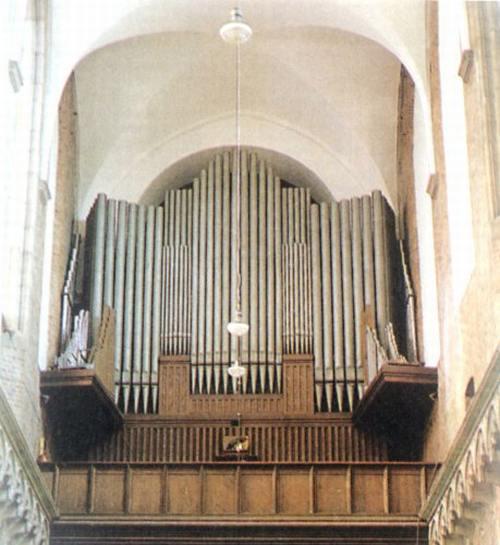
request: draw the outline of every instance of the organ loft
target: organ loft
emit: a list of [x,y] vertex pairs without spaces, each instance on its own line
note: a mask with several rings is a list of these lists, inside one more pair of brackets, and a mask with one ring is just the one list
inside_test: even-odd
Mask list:
[[[311,190],[281,179],[272,164],[245,148],[240,152],[240,192],[237,196],[236,153],[229,151],[217,152],[195,179],[182,181],[177,189],[167,189],[159,205],[140,205],[98,195],[84,223],[75,223],[62,298],[60,357],[41,380],[45,396],[48,445],[46,471],[70,520],[61,535],[88,531],[78,522],[99,515],[122,521],[139,514],[161,520],[213,525],[212,532],[225,534],[226,517],[242,517],[252,523],[303,517],[319,520],[340,518],[353,523],[348,532],[352,543],[371,535],[365,520],[398,538],[420,527],[415,515],[432,478],[432,466],[421,462],[421,438],[436,387],[436,370],[422,367],[417,354],[414,298],[403,242],[398,238],[397,217],[381,192],[338,201],[316,200]],[[229,333],[227,326],[239,309],[249,331],[240,338]],[[230,373],[236,359],[240,373]],[[321,535],[304,528],[305,536]]]

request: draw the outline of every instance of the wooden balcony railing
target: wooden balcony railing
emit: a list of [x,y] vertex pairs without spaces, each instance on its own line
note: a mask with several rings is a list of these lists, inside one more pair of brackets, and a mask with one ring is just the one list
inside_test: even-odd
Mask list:
[[300,464],[249,462],[230,463],[220,462],[205,464],[103,464],[42,464],[42,470],[61,513],[61,520],[87,520],[108,518],[114,521],[135,517],[166,521],[187,521],[247,520],[257,523],[275,522],[280,520],[325,521],[362,521],[406,524],[413,524],[429,490],[435,466],[421,463],[308,463]]

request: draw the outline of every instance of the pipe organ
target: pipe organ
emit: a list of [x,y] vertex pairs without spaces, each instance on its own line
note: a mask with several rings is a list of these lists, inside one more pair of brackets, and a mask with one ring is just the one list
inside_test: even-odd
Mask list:
[[[253,153],[241,152],[241,224],[237,225],[235,165],[229,151],[216,156],[196,179],[179,189],[167,190],[161,206],[139,205],[98,196],[86,220],[84,247],[77,262],[85,280],[81,293],[65,294],[90,312],[90,344],[95,341],[105,306],[112,308],[115,315],[114,356],[115,400],[126,413],[155,413],[158,407],[159,357],[190,358],[190,394],[195,395],[226,395],[236,393],[236,385],[226,372],[236,353],[236,346],[225,327],[234,315],[237,289],[236,262],[241,259],[241,299],[243,320],[250,324],[249,334],[242,339],[241,362],[247,371],[242,383],[242,394],[281,394],[283,387],[283,361],[289,356],[304,354],[313,356],[315,411],[320,412],[352,411],[362,395],[366,380],[367,330],[381,348],[390,351],[395,345],[414,358],[414,322],[407,309],[413,310],[412,294],[396,234],[394,213],[380,192],[337,202],[314,202],[308,189],[297,187],[279,179],[271,167]],[[69,339],[71,323],[65,309],[61,336]],[[240,252],[237,245],[238,227],[240,234]]]

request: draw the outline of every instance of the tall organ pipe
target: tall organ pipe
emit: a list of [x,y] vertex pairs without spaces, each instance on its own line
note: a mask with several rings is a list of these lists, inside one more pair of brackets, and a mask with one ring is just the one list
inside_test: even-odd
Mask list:
[[104,289],[103,301],[105,306],[106,305],[113,309],[113,292],[115,256],[115,237],[116,205],[116,201],[112,200],[108,200],[106,204],[106,228],[105,251]]
[[384,215],[382,195],[379,191],[374,191],[372,198],[374,225],[374,243],[375,265],[375,282],[377,302],[376,309],[376,318],[377,330],[379,337],[382,341],[383,345],[387,345],[387,341],[385,327],[388,321],[388,311],[387,304],[388,298],[386,270],[386,258]]
[[265,166],[263,161],[259,161],[259,175],[258,179],[259,193],[259,253],[258,257],[259,271],[259,315],[258,319],[259,327],[259,373],[261,388],[263,391],[266,379],[266,363],[267,355],[266,346],[267,336],[266,305],[267,299],[266,270],[267,266],[266,259],[267,256],[266,249],[266,179]]
[[145,250],[144,273],[144,289],[143,336],[142,359],[142,371],[140,379],[142,393],[143,407],[143,411],[147,412],[149,405],[151,362],[152,320],[153,273],[154,255],[154,251],[155,207],[148,205],[146,213],[146,227]]
[[134,303],[135,256],[135,251],[137,219],[137,206],[133,204],[129,206],[127,241],[126,270],[124,321],[124,344],[123,381],[124,387],[123,389],[125,410],[128,410],[132,375],[131,377],[133,345]]
[[152,310],[151,361],[151,374],[150,379],[152,404],[153,412],[157,412],[158,400],[158,360],[160,353],[161,312],[162,261],[163,225],[163,208],[157,207],[155,213],[154,239],[153,292]]
[[333,306],[334,326],[335,379],[335,385],[338,408],[342,408],[345,375],[344,372],[344,327],[343,306],[342,283],[342,267],[340,213],[338,202],[332,202],[331,207],[331,221],[330,225],[331,231],[332,255]]
[[205,363],[206,371],[207,393],[211,393],[212,388],[213,362],[213,343],[214,321],[214,299],[213,295],[214,279],[214,190],[215,184],[214,175],[215,165],[213,160],[209,164],[207,188],[207,221],[206,225],[207,237],[206,278],[206,307],[208,315],[205,321],[206,330],[205,341]]
[[342,260],[343,301],[344,319],[344,336],[345,358],[345,364],[347,384],[347,389],[349,405],[348,410],[352,410],[355,373],[354,348],[353,305],[353,288],[351,238],[349,206],[349,200],[343,200],[340,207],[341,215]]
[[[249,195],[250,199],[250,285],[252,290],[258,290],[258,262],[257,258],[258,244],[258,196],[257,173],[256,156],[253,152],[250,156],[250,191]],[[251,363],[250,368],[251,390],[252,394],[256,392],[258,363],[259,359],[258,348],[259,331],[258,328],[258,319],[259,307],[255,299],[250,308],[250,328],[249,332],[250,340],[250,359]]]
[[323,343],[324,375],[328,410],[332,411],[333,393],[333,354],[332,321],[331,273],[331,247],[330,234],[329,207],[327,203],[321,203],[320,208],[321,244],[322,282],[323,320]]
[[322,335],[323,331],[322,316],[322,304],[321,300],[322,294],[321,289],[321,263],[319,206],[314,204],[311,207],[311,256],[312,260],[311,267],[313,277],[312,288],[314,345],[315,377],[315,385],[316,405],[319,411],[322,404],[324,379],[323,364],[323,348]]
[[[274,179],[272,167],[268,167],[266,184],[267,188],[267,333],[267,363],[275,362],[275,337],[274,333],[275,317],[274,309],[275,293],[275,269],[274,252],[275,254],[274,240]],[[272,388],[271,384],[273,381],[269,372],[270,385],[270,389]],[[270,372],[272,365],[269,365]]]
[[362,353],[361,355],[362,334],[364,334],[361,329],[362,325],[363,299],[363,279],[362,256],[361,225],[361,207],[359,198],[352,198],[351,203],[352,229],[352,251],[353,273],[354,301],[354,319],[355,353],[356,374],[355,378],[356,384],[361,384],[363,374],[362,367]]
[[223,209],[223,218],[222,222],[223,230],[222,235],[223,239],[222,266],[222,295],[223,299],[222,318],[222,358],[223,365],[222,369],[223,385],[223,390],[226,394],[228,390],[228,375],[227,370],[230,357],[230,349],[229,334],[226,327],[230,320],[230,250],[228,242],[230,239],[230,223],[231,219],[230,212],[230,199],[231,191],[230,168],[230,160],[229,153],[225,152],[223,156],[223,201],[222,205]]
[[95,206],[95,222],[94,226],[95,232],[94,254],[93,265],[91,289],[92,289],[91,296],[92,336],[93,342],[97,337],[97,332],[99,327],[102,314],[104,273],[105,247],[106,211],[106,196],[103,194],[99,194]]
[[192,189],[188,190],[187,203],[187,226],[186,230],[187,234],[186,242],[187,246],[187,253],[186,257],[187,261],[186,279],[184,304],[186,305],[185,320],[184,324],[185,340],[183,354],[189,354],[191,338],[190,330],[192,306],[192,293],[191,284],[192,276],[191,272],[192,260],[192,221],[193,199],[193,194]]
[[196,178],[193,183],[193,191],[192,242],[192,292],[193,296],[192,301],[191,326],[191,391],[194,392],[198,391],[197,370],[199,356],[198,343],[199,303],[199,258],[200,208],[200,182]]
[[364,286],[364,305],[366,310],[370,309],[373,316],[375,316],[376,307],[374,277],[373,234],[372,209],[372,205],[370,196],[363,196],[362,201],[363,223],[363,264]]
[[127,203],[120,201],[118,204],[118,215],[116,251],[114,296],[115,322],[114,376],[115,384],[115,402],[118,402],[122,383],[122,363],[123,343],[125,282],[126,249],[127,227]]
[[142,363],[142,347],[144,340],[143,333],[143,315],[144,295],[143,291],[144,277],[145,224],[145,207],[140,205],[138,209],[137,222],[136,259],[134,303],[134,327],[133,340],[134,344],[133,357],[133,372],[132,377],[134,396],[134,411],[137,413],[139,409],[140,391],[140,379]]
[[200,233],[199,256],[198,267],[199,265],[199,308],[200,310],[198,320],[198,345],[200,352],[200,356],[198,360],[198,384],[200,393],[205,392],[205,359],[204,355],[205,339],[205,317],[203,313],[206,306],[206,249],[207,244],[206,235],[207,213],[207,174],[205,170],[201,172],[200,189]]
[[222,321],[222,276],[220,273],[222,265],[222,246],[223,242],[222,237],[222,158],[218,154],[215,160],[214,221],[214,270],[215,272],[213,281],[214,285],[214,324],[213,328],[214,340],[214,349],[213,356],[215,364],[215,392],[220,394],[220,366],[222,350],[222,340],[221,335],[224,328]]
[[[276,340],[276,375],[278,391],[281,392],[281,373],[282,353],[283,349],[282,342],[282,277],[281,254],[282,245],[281,226],[281,181],[277,176],[274,181],[274,193],[275,201],[274,205],[275,211],[274,223],[275,245],[275,279],[276,283],[275,298],[275,328],[274,332]],[[271,384],[274,382],[271,377]]]

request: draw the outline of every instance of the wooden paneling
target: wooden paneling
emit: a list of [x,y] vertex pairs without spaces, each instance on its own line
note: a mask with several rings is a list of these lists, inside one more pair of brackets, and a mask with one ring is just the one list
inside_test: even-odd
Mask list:
[[389,493],[390,511],[394,513],[400,513],[405,514],[418,512],[421,505],[421,497],[420,482],[421,476],[412,471],[408,471],[404,469],[395,469],[390,473],[389,486]]
[[312,517],[345,516],[349,517],[370,516],[416,516],[420,507],[420,496],[428,468],[424,464],[372,463],[271,464],[252,462],[228,463],[220,462],[211,464],[126,464],[65,465],[55,468],[48,463],[41,468],[53,476],[53,483],[59,508],[63,516],[73,515],[126,517],[130,516],[165,517],[173,521],[178,517],[205,517],[209,519],[237,515],[241,518],[293,516]]
[[384,495],[385,491],[384,486],[384,468],[357,468],[352,473],[353,513],[381,514],[385,512],[384,505],[385,500]]
[[238,412],[247,415],[284,415],[309,416],[314,414],[312,356],[307,354],[284,357],[283,366],[283,394],[252,394],[214,395],[196,395],[190,394],[190,361],[188,357],[182,356],[162,356],[160,360],[159,399],[159,414],[163,416],[175,417],[202,416],[209,414],[215,417],[234,417]]
[[236,514],[236,510],[235,469],[228,470],[207,470],[204,474],[203,513],[210,515]]
[[311,513],[311,498],[309,488],[309,472],[295,469],[296,470],[283,470],[279,472],[278,483],[278,510],[280,513],[294,515]]
[[200,513],[201,491],[201,481],[199,469],[189,470],[179,469],[175,471],[171,469],[168,474],[167,485],[167,495],[168,499],[167,508],[169,513],[176,514],[192,515]]
[[125,492],[125,470],[118,470],[100,469],[95,471],[95,489],[94,494],[95,498],[93,502],[95,513],[115,514],[124,512]]
[[66,513],[81,513],[87,511],[88,477],[88,472],[86,468],[75,470],[70,469],[60,472],[58,481],[57,500],[58,506],[60,510]]
[[240,510],[241,514],[254,514],[258,515],[265,514],[271,514],[274,512],[273,481],[273,473],[270,471],[248,470],[242,470],[240,477]]
[[320,469],[315,473],[316,509],[317,512],[323,514],[338,514],[345,513],[350,511],[350,507],[348,507],[348,493],[346,480],[349,478],[347,470],[343,469]]
[[133,514],[159,514],[161,510],[162,478],[163,474],[161,470],[155,470],[149,471],[145,470],[139,471],[130,470],[130,506],[129,511]]

